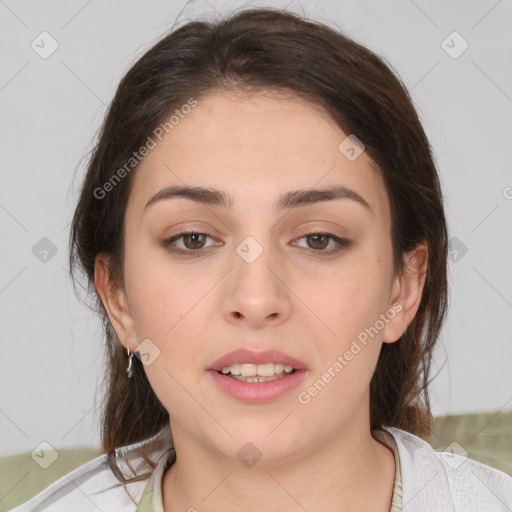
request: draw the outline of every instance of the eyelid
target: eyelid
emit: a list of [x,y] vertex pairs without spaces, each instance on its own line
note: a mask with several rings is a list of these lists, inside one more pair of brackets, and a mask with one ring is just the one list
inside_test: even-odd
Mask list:
[[337,246],[333,249],[327,250],[319,250],[305,248],[310,251],[316,254],[328,256],[329,255],[334,255],[338,253],[342,250],[349,247],[352,242],[345,238],[336,235],[328,231],[318,230],[314,229],[293,240],[300,240],[308,236],[313,235],[320,235],[328,237],[330,241],[334,242]]
[[189,228],[191,229],[186,229],[174,235],[165,238],[162,242],[163,247],[173,252],[176,252],[184,254],[187,253],[187,254],[200,253],[206,249],[204,248],[194,250],[190,249],[185,249],[177,248],[177,250],[169,249],[169,246],[181,239],[187,235],[199,234],[197,235],[205,235],[206,238],[210,238],[212,240],[216,240],[213,236],[208,233],[198,230],[194,228]]
[[[336,247],[329,250],[303,248],[311,254],[328,257],[336,255],[344,249],[348,248],[352,243],[350,240],[336,235],[326,230],[316,229],[313,228],[308,230],[300,236],[293,239],[293,241],[300,240],[311,235],[322,235],[328,237],[330,242],[331,241],[335,243]],[[161,244],[167,251],[177,254],[187,256],[201,255],[212,245],[197,249],[183,249],[179,247],[170,248],[174,242],[181,239],[185,236],[191,234],[205,235],[208,238],[215,240],[213,236],[206,232],[201,231],[194,228],[190,228],[164,239]]]

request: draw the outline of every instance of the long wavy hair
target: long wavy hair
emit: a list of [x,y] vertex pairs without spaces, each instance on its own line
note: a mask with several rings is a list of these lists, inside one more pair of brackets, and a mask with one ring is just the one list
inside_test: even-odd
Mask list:
[[[391,206],[393,262],[396,273],[404,268],[405,255],[423,240],[428,244],[428,266],[419,310],[398,342],[383,344],[370,387],[370,427],[372,431],[389,425],[420,435],[428,434],[432,425],[428,388],[432,354],[443,324],[447,307],[447,230],[440,184],[430,145],[407,90],[392,67],[370,50],[324,24],[278,8],[253,8],[234,11],[220,19],[191,21],[165,35],[132,66],[120,82],[91,151],[71,229],[69,263],[76,291],[76,272],[81,269],[104,325],[107,364],[101,422],[102,447],[114,472],[123,483],[147,477],[148,472],[129,479],[119,471],[115,452],[121,447],[148,439],[169,431],[169,415],[151,388],[140,359],[134,358],[133,379],[126,376],[127,355],[111,324],[94,287],[94,268],[96,256],[103,253],[110,255],[110,279],[117,286],[123,286],[124,234],[124,215],[136,166],[113,183],[115,176],[159,125],[168,121],[170,115],[193,98],[198,101],[212,90],[273,90],[286,91],[326,110],[345,133],[357,135],[384,179]],[[104,198],[99,192],[109,180],[113,184]]]

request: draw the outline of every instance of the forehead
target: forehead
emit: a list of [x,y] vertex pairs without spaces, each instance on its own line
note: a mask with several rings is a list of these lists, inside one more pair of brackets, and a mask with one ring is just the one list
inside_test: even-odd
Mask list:
[[130,202],[134,208],[143,209],[149,198],[161,189],[173,185],[212,187],[227,191],[237,204],[246,201],[257,201],[259,207],[273,206],[278,197],[289,190],[323,188],[338,184],[354,190],[367,201],[378,218],[387,219],[389,215],[388,199],[380,172],[365,152],[352,161],[338,147],[348,136],[321,107],[282,93],[265,92],[243,95],[239,92],[213,91],[197,100],[197,104],[164,134],[139,165],[135,173]]

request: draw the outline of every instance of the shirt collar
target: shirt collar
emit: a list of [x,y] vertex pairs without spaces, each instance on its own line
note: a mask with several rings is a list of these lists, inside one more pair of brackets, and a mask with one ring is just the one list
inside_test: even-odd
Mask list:
[[170,448],[166,451],[165,451],[159,459],[151,476],[148,482],[145,490],[137,508],[135,512],[164,512],[163,507],[163,503],[162,482],[164,473],[168,467],[174,463],[176,457],[174,448]]

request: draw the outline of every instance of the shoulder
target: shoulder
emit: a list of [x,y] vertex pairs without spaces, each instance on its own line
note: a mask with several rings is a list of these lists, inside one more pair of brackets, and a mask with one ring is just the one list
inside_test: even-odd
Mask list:
[[169,434],[165,430],[152,437],[137,443],[117,448],[115,452],[117,464],[123,475],[127,478],[132,478],[144,474],[148,476],[140,480],[124,484],[120,481],[111,469],[108,463],[108,455],[104,454],[82,465],[59,479],[26,502],[9,511],[11,512],[96,512],[100,510],[104,512],[135,512],[153,471],[155,467],[149,467],[142,456],[142,448],[149,444],[149,450],[145,453],[152,462],[156,462],[169,447],[170,439]]
[[451,510],[469,512],[473,511],[492,510],[493,512],[508,511],[512,510],[512,477],[501,471],[458,454],[446,452],[437,452],[427,442],[412,434],[395,428],[386,428],[393,436],[398,447],[402,477],[403,511],[424,510]]
[[[134,482],[125,486],[120,482],[110,469],[107,462],[107,455],[103,454],[62,477],[26,502],[11,510],[11,512],[34,512],[38,511],[53,512],[96,512],[100,510],[104,512],[115,511],[135,511],[137,507],[136,503],[141,496],[147,481]],[[137,501],[135,503],[130,496]]]

